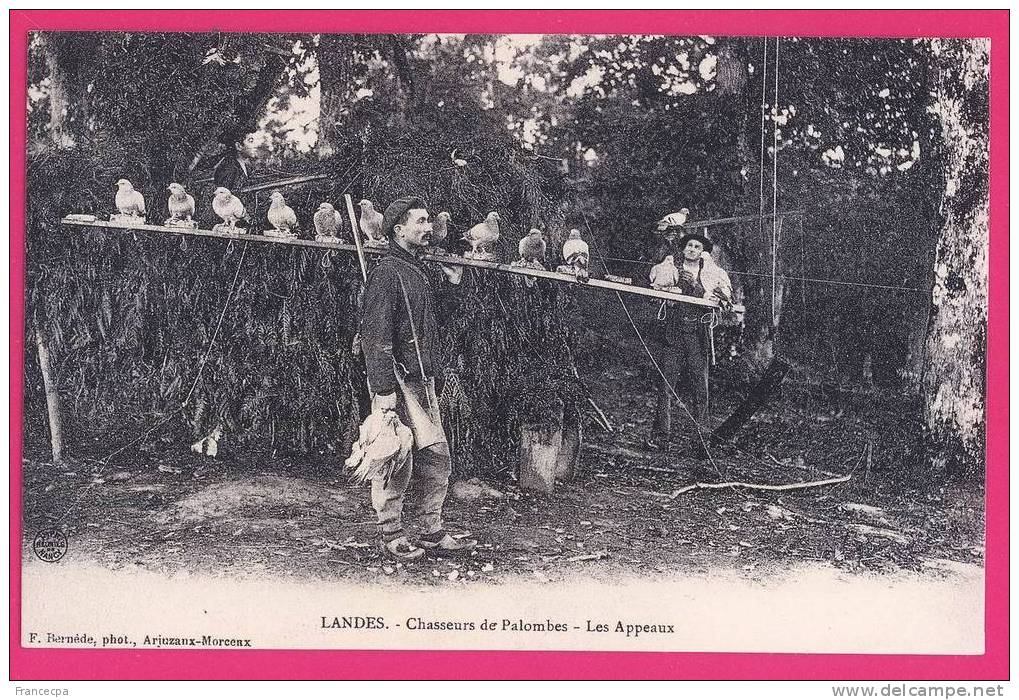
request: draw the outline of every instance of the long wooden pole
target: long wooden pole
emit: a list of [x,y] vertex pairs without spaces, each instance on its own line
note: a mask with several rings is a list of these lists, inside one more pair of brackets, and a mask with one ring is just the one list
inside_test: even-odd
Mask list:
[[[366,267],[363,256],[367,254],[378,255],[386,253],[386,249],[364,247],[357,234],[358,230],[351,203],[348,210],[355,233],[355,244],[330,243],[311,240],[272,238],[256,234],[230,233],[200,229],[190,229],[143,224],[127,226],[107,221],[77,219],[73,216],[64,218],[61,223],[70,226],[173,234],[177,235],[207,237],[301,247],[340,250],[358,253],[362,268],[362,275],[366,277]],[[539,278],[596,289],[603,289],[669,301],[681,302],[707,308],[719,308],[719,303],[713,300],[678,294],[661,290],[597,279],[580,282],[574,275],[545,270],[517,267],[508,264],[489,261],[469,259],[447,255],[423,254],[422,259],[427,261],[493,270],[509,274]],[[742,306],[736,306],[733,310],[739,312],[745,311]]]

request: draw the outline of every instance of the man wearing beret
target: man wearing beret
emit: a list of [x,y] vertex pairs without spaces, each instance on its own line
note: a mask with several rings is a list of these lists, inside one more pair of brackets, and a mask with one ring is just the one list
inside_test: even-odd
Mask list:
[[[439,370],[437,329],[431,280],[419,257],[431,240],[432,224],[424,201],[414,196],[398,199],[385,209],[382,227],[390,241],[388,250],[370,274],[366,284],[360,329],[373,410],[393,410],[413,432],[414,446],[407,460],[393,472],[387,484],[380,478],[372,480],[371,495],[385,552],[396,559],[411,560],[423,555],[424,549],[459,550],[477,546],[474,540],[454,537],[443,528],[442,509],[446,498],[451,465],[448,443],[441,422],[434,379]],[[403,527],[403,507],[412,479],[417,489],[419,537],[416,544],[409,539]],[[443,267],[450,281],[459,282],[459,269]]]

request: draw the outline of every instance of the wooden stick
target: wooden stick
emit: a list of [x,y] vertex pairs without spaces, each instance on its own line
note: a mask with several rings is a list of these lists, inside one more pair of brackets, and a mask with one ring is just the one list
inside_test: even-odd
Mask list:
[[49,354],[40,330],[35,332],[40,369],[42,374],[46,399],[51,441],[51,448],[54,464],[62,464],[62,438],[61,415],[59,395],[52,373]]
[[[493,270],[510,274],[540,278],[590,288],[612,290],[651,298],[685,303],[706,308],[719,308],[718,301],[593,278],[585,282],[579,282],[574,275],[530,268],[513,267],[508,264],[443,255],[423,254],[422,260],[450,265],[458,265]],[[106,221],[87,221],[65,216],[61,223],[68,226],[147,232],[237,240],[292,246],[358,252],[357,244],[332,243],[301,239],[272,238],[257,234],[224,232],[201,229],[190,229],[146,224],[128,225]],[[386,249],[362,248],[361,252],[376,255],[385,254]],[[741,312],[745,310],[742,306],[734,306],[733,311]]]
[[791,468],[832,477],[839,477],[835,473],[805,465],[800,465],[793,463],[788,463],[780,461],[773,455],[766,453],[772,463],[773,463],[777,466],[785,468]]
[[671,500],[682,494],[695,489],[718,489],[735,487],[759,490],[774,491],[784,491],[824,486],[849,481],[853,475],[846,475],[840,477],[819,481],[775,485],[767,484],[755,484],[743,482],[703,483],[699,482],[677,489],[670,496]]
[[587,395],[586,400],[594,410],[599,423],[607,430],[605,431],[612,433],[614,430],[612,425],[608,418],[592,397],[588,396]]
[[249,186],[238,190],[234,193],[251,193],[273,188],[285,187],[292,185],[318,181],[329,179],[329,175],[311,175],[309,176],[299,176],[279,181]]
[[367,282],[367,267],[363,248],[360,237],[360,231],[353,206],[352,197],[348,194],[344,194],[345,203],[352,230],[352,235],[355,242],[356,249],[362,273],[363,280]]
[[728,418],[711,433],[710,439],[715,445],[724,442],[732,438],[768,400],[775,392],[781,384],[790,367],[788,363],[778,358],[774,358],[769,365],[761,379],[753,386],[747,396],[730,417]]
[[767,213],[763,215],[747,215],[688,222],[681,226],[685,229],[694,229],[714,225],[732,223],[777,217],[782,218],[788,216],[798,216],[804,214],[804,210],[791,210],[787,211],[781,211],[774,213]]

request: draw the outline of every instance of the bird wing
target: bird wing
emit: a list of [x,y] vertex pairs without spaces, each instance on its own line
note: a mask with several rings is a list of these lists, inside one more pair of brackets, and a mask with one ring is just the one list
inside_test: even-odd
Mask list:
[[187,193],[186,197],[186,201],[185,205],[182,210],[185,215],[193,217],[196,211],[196,205],[194,197]]
[[246,210],[240,199],[235,196],[231,196],[230,205],[225,213],[238,218],[246,218],[247,214]]
[[137,213],[144,214],[146,210],[144,197],[140,192],[134,191],[130,201]]
[[313,216],[313,222],[316,232],[320,234],[327,234],[330,226],[330,220],[334,219],[330,213],[324,210],[317,210]]
[[282,219],[284,223],[294,226],[297,224],[297,219],[296,214],[292,208],[288,206],[284,206],[281,213]]
[[374,216],[372,215],[378,212],[369,212],[363,209],[359,221],[359,225],[364,233],[371,238],[377,237],[381,232],[381,220],[376,221]]

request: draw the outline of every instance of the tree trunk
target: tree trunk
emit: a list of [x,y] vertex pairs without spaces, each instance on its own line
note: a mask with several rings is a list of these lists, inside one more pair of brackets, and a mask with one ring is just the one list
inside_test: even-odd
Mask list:
[[989,44],[988,40],[936,41],[935,50],[940,71],[935,100],[944,146],[945,193],[941,203],[944,219],[936,252],[931,317],[926,342],[926,363],[922,379],[923,416],[929,468],[969,476],[983,474],[984,460],[986,336],[988,289],[989,182],[988,167],[988,92]]
[[[760,118],[763,86],[767,104],[772,102],[774,79],[772,71],[774,44],[769,39],[768,60],[769,68],[765,76],[763,62],[763,43],[745,38],[718,39],[716,78],[719,107],[734,120],[732,132],[736,137],[728,146],[732,155],[730,171],[720,186],[730,191],[718,199],[727,211],[758,211],[758,167],[760,163],[760,139],[764,137],[766,150],[771,144],[771,131],[762,134]],[[745,270],[759,269],[761,275],[744,281],[739,274],[731,275],[737,300],[748,307],[745,355],[752,373],[765,371],[774,356],[774,341],[783,299],[782,280],[777,280],[776,298],[778,302],[773,310],[771,281],[772,253],[771,220],[764,220],[759,226],[749,225],[743,229],[745,235],[738,239],[731,237],[720,241],[725,250],[733,259],[734,269]],[[770,163],[765,155],[765,212],[770,212]],[[748,68],[752,62],[755,69],[752,81]]]
[[66,148],[73,145],[73,140],[69,134],[68,125],[69,111],[71,104],[70,86],[66,73],[61,63],[58,47],[54,39],[46,33],[42,33],[45,61],[47,66],[49,83],[49,93],[48,97],[49,107],[48,131],[53,144],[59,148]]
[[62,452],[63,443],[62,434],[60,400],[50,363],[50,356],[41,332],[37,330],[35,334],[40,368],[43,380],[46,399],[50,433],[53,464],[59,464],[63,461]]
[[329,158],[336,152],[341,136],[339,132],[338,124],[345,101],[344,97],[347,86],[347,77],[344,41],[343,36],[323,34],[320,39],[317,55],[320,80],[320,109],[319,113],[317,151],[321,159]]

